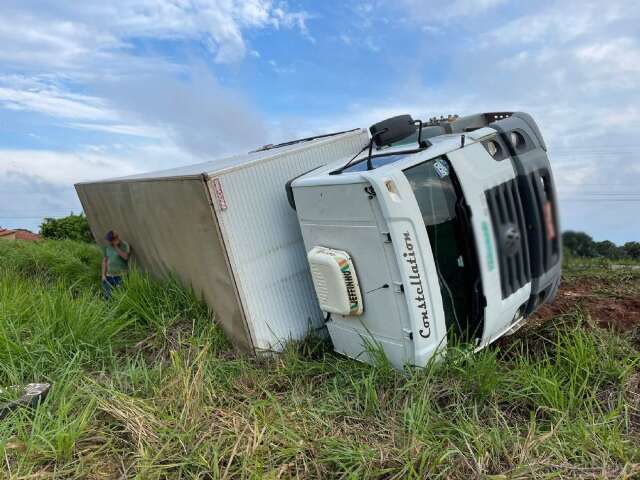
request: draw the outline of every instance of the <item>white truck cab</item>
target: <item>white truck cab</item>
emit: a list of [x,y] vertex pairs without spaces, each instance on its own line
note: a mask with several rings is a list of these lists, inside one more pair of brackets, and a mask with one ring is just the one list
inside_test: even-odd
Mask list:
[[371,126],[371,140],[367,148],[351,159],[340,159],[289,181],[286,188],[290,203],[297,212],[314,286],[336,352],[370,363],[372,348],[381,348],[394,366],[401,369],[405,364],[424,366],[437,351],[443,351],[450,341],[461,341],[479,348],[516,329],[541,304],[554,298],[560,279],[561,252],[556,195],[544,141],[533,119],[525,113],[499,112],[422,122],[403,114]]

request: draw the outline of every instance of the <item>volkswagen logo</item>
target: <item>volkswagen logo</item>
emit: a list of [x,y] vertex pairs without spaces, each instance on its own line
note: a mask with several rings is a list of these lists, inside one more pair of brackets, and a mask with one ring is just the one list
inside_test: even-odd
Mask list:
[[517,226],[513,224],[506,224],[503,230],[502,239],[502,243],[505,254],[508,256],[514,255],[516,253],[520,250],[521,242],[521,234]]

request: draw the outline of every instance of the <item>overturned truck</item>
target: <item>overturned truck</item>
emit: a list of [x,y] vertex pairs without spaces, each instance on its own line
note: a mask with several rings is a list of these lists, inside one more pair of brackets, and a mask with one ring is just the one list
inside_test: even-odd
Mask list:
[[380,347],[395,367],[424,364],[451,341],[462,341],[480,348],[506,333],[514,332],[538,306],[552,300],[560,280],[561,253],[556,195],[544,140],[534,120],[525,113],[500,112],[417,121],[406,114],[380,122],[372,127],[267,146],[247,154],[166,171],[75,185],[96,239],[113,227],[132,244],[138,264],[154,276],[173,274],[204,297],[231,341],[240,349],[252,352],[281,350],[289,340],[300,339],[314,329],[327,329],[337,352],[368,362],[371,345]]

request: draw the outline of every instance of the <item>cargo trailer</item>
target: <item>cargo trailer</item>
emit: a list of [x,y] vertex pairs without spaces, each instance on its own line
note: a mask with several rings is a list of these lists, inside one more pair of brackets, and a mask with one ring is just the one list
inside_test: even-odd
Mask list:
[[163,277],[172,274],[204,298],[215,314],[216,320],[234,345],[241,350],[252,352],[281,350],[287,341],[303,338],[307,333],[323,326],[323,317],[315,296],[300,230],[295,212],[289,208],[283,186],[290,178],[341,158],[348,159],[369,143],[367,130],[358,129],[350,131],[299,140],[278,145],[270,145],[249,153],[174,169],[119,178],[77,184],[76,189],[95,239],[102,239],[108,230],[114,229],[130,244],[136,264],[154,276]]

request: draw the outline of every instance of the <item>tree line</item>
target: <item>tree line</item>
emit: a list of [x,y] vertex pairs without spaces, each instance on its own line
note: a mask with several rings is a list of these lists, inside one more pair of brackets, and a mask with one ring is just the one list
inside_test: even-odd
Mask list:
[[640,242],[636,241],[627,242],[623,245],[619,246],[609,240],[599,241],[594,241],[592,237],[584,232],[574,231],[565,231],[562,235],[563,246],[565,253],[575,257],[596,258],[604,258],[612,260],[631,259],[636,260],[640,260]]

